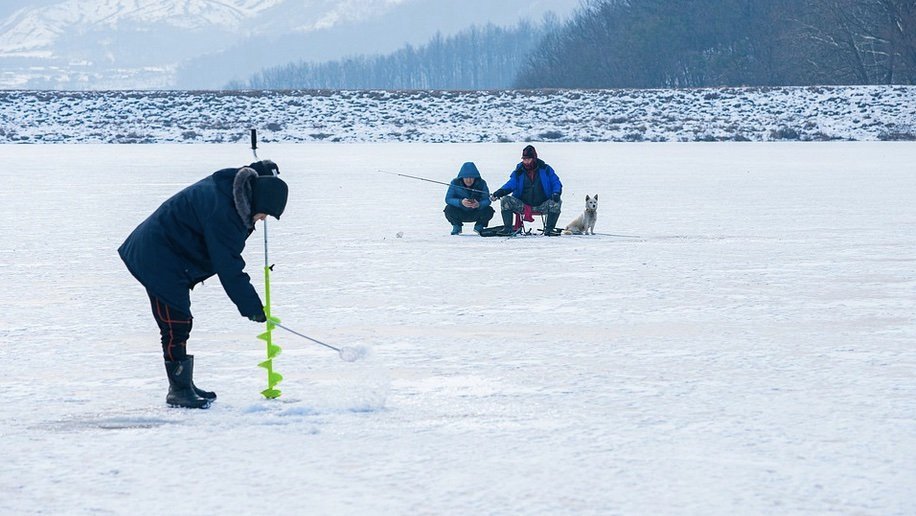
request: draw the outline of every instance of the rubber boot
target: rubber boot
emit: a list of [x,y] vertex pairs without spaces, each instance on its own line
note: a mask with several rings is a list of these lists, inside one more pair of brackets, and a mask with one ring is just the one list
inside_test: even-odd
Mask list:
[[514,224],[513,217],[515,213],[510,210],[502,210],[501,213],[504,227],[511,229]]
[[[192,378],[191,386],[197,396],[209,400],[214,400],[218,397],[215,392],[202,390],[195,385]],[[192,362],[192,369],[193,367],[193,363],[194,355],[188,355],[188,357]]]
[[513,222],[514,213],[510,210],[502,210],[501,214],[503,221],[503,228],[496,233],[501,236],[508,236],[514,234],[514,228],[513,230],[514,220]]
[[165,366],[169,382],[169,391],[166,400],[167,404],[174,407],[207,409],[210,404],[210,400],[199,397],[195,392],[193,386],[193,358],[189,357],[180,361],[165,361]]
[[462,230],[462,225],[460,224],[452,224],[452,228],[451,235],[457,235],[461,234]]
[[544,234],[548,236],[556,236],[559,234],[555,229],[557,223],[559,218],[560,213],[548,213],[545,224]]

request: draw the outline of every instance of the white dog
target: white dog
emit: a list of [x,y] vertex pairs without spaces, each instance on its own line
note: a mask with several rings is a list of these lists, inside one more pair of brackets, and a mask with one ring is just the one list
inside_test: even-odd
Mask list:
[[565,235],[576,234],[589,234],[589,230],[594,236],[594,228],[597,218],[598,195],[596,193],[594,197],[586,196],[586,207],[584,212],[567,226],[562,233]]

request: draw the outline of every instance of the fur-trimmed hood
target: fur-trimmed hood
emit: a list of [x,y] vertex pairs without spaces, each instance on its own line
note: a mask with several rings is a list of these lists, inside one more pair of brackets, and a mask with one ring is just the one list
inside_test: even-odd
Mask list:
[[259,175],[256,171],[249,167],[241,167],[234,178],[232,192],[236,211],[241,219],[246,228],[252,229],[254,227],[252,203],[253,195],[253,180]]

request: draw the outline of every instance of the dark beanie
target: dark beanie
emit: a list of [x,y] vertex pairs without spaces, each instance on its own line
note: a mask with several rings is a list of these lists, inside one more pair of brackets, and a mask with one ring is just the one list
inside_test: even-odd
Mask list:
[[283,180],[276,176],[269,175],[255,177],[252,182],[252,210],[254,214],[261,213],[267,214],[279,219],[284,210],[287,203],[288,195],[288,186]]
[[537,154],[536,150],[532,145],[528,145],[523,149],[522,154],[522,158],[533,158],[537,159]]
[[278,175],[279,171],[277,164],[270,160],[264,160],[256,162],[250,164],[249,167],[255,170],[259,176],[263,176]]

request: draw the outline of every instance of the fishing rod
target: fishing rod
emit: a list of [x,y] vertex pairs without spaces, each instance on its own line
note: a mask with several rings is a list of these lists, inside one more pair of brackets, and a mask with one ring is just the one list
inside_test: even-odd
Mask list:
[[[386,174],[409,178],[443,185],[450,186],[454,186],[450,183],[448,183],[439,181],[411,175],[393,172],[390,172],[382,170],[378,170],[378,172]],[[465,185],[453,185],[463,188],[468,191],[481,193],[487,195],[491,193],[486,191],[485,191],[464,186]]]

